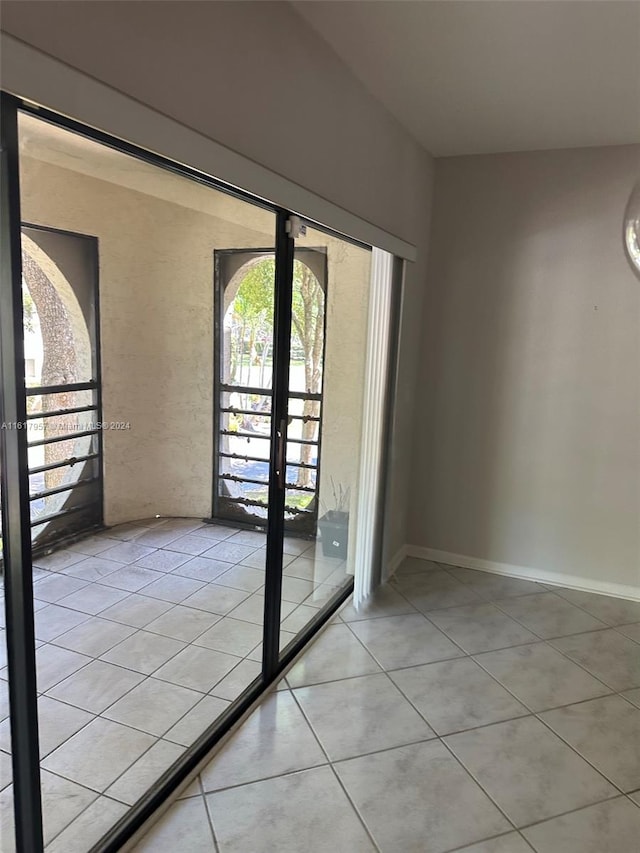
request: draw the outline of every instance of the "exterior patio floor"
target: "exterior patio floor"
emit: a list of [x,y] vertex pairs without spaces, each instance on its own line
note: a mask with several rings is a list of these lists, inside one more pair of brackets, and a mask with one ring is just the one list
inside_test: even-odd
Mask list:
[[[265,549],[265,534],[185,518],[153,519],[111,528],[34,561],[34,599],[44,827],[47,850],[84,853],[258,675],[261,667]],[[345,580],[344,562],[322,556],[317,543],[289,538],[285,543],[281,645],[288,643]],[[10,853],[14,850],[6,661],[0,663],[0,851]],[[6,653],[4,635],[0,647]]]

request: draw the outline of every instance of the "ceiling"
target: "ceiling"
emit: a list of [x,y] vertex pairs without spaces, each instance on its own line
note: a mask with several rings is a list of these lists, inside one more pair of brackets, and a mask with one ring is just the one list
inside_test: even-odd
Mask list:
[[430,153],[436,156],[640,143],[640,2],[633,0],[395,0],[335,2],[292,2],[297,12],[324,38],[364,85]]

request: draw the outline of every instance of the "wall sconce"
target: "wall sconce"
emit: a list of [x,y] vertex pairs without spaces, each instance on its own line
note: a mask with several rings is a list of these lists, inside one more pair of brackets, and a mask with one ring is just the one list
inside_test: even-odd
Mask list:
[[624,238],[625,252],[632,269],[637,277],[640,279],[640,181],[638,181],[633,188],[626,207],[624,219]]

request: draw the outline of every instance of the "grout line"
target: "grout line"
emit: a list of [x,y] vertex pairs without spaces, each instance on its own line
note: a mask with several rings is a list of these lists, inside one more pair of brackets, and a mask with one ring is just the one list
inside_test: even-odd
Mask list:
[[520,831],[534,827],[556,819],[588,809],[595,806],[610,802],[617,799],[620,799],[622,795],[616,793],[611,796],[589,803],[580,806],[560,813],[552,815],[543,819],[522,825],[519,829]]
[[506,838],[506,836],[514,833],[515,832],[527,847],[529,850],[534,851],[527,839],[522,836],[519,830],[516,829],[473,842],[470,844],[465,843],[461,846],[457,846],[441,852],[444,853],[463,853],[471,847],[482,844],[502,838]]
[[319,736],[316,732],[310,720],[307,716],[294,691],[291,691],[293,699],[304,720],[322,752],[325,756],[329,767],[352,809],[360,822],[373,845],[376,851],[381,852],[372,832],[367,825],[363,815],[359,811],[342,781],[334,766],[332,761]]
[[[484,654],[491,654],[492,652],[486,653],[478,653],[470,656],[479,667],[490,676],[519,702],[529,709],[532,714],[542,713],[547,711],[570,706],[572,705],[615,694],[612,688],[602,682],[586,670],[586,674],[593,678],[605,687],[609,692],[588,697],[585,699],[577,700],[546,708],[538,709],[533,708],[525,699],[521,697],[510,688],[488,669],[478,657]],[[555,651],[554,647],[543,641],[540,643],[531,643],[526,645],[544,645]],[[497,651],[508,651],[510,647],[505,648]],[[569,658],[565,658],[571,663],[574,663]],[[515,646],[512,648],[520,648],[523,646]]]
[[196,779],[204,805],[205,811],[209,825],[213,841],[214,849],[215,853],[219,853],[220,847],[218,842],[213,819],[213,816],[209,807],[209,804],[200,775],[199,773]]
[[[207,791],[204,786],[204,782],[202,783],[205,796],[209,796],[224,792],[242,788],[246,786],[290,776],[309,770],[316,769],[328,766],[330,762],[328,760],[284,772],[263,776],[234,784],[218,787]],[[212,763],[220,753],[214,753],[210,759]]]
[[[534,716],[554,735],[575,753],[599,775],[615,788],[620,794],[624,795],[626,792],[621,789],[617,783],[616,783],[596,766],[593,762],[580,752],[577,747],[574,746],[561,735],[548,723],[537,714]],[[600,697],[604,698],[608,697]]]

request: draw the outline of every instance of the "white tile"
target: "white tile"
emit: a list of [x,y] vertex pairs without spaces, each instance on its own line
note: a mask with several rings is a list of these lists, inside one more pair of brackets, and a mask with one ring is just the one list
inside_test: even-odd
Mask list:
[[104,835],[128,810],[127,806],[104,796],[99,796],[61,833],[48,845],[46,853],[84,853]]
[[103,618],[111,620],[133,627],[142,628],[173,607],[170,603],[147,597],[134,593],[129,597],[107,609],[102,614]]
[[201,647],[190,645],[157,670],[155,677],[192,689],[205,693],[209,691],[239,662],[240,658]]
[[435,734],[416,710],[404,697],[385,673],[358,677],[295,689],[293,693],[331,761],[335,761],[371,752],[434,738]]
[[239,564],[231,568],[216,578],[216,583],[225,586],[231,587],[249,592],[255,592],[263,586],[265,581],[265,576],[263,571],[258,570],[245,566]]
[[129,593],[123,590],[115,589],[96,583],[92,583],[80,590],[60,600],[60,604],[65,607],[91,615],[97,615],[109,607],[127,597]]
[[165,573],[172,571],[188,561],[188,555],[178,553],[164,550],[158,550],[153,553],[136,561],[133,565],[138,566]]
[[374,618],[415,613],[416,609],[399,593],[389,583],[378,588],[357,610],[351,600],[341,609],[340,615],[344,622],[353,622]]
[[137,542],[122,542],[102,553],[102,557],[115,560],[127,564],[132,563],[141,558],[149,555],[155,550],[153,547],[137,544]]
[[116,540],[114,540],[105,535],[98,534],[78,541],[68,546],[68,550],[87,556],[96,556],[116,544]]
[[67,549],[61,549],[45,556],[35,557],[33,560],[33,566],[51,571],[58,571],[82,560],[84,556]]
[[93,720],[93,714],[58,701],[46,696],[39,696],[38,701],[38,717],[40,756],[43,757],[51,752],[67,739]]
[[[244,599],[237,607],[230,611],[229,615],[240,620],[253,622],[256,624],[262,625],[264,621],[264,596],[260,593],[255,593]],[[283,601],[281,603],[281,619],[285,618],[296,609],[295,603]]]
[[59,636],[54,640],[54,644],[93,657],[98,657],[118,643],[135,632],[135,628],[98,617],[90,617],[88,620]]
[[240,661],[234,668],[211,689],[211,694],[224,699],[235,700],[246,687],[261,674],[261,665],[257,662],[247,659]]
[[194,579],[207,583],[211,582],[217,579],[220,575],[229,570],[229,563],[218,560],[214,560],[201,557],[191,557],[172,570],[172,574]]
[[218,615],[212,614],[207,611],[177,605],[155,619],[146,626],[147,631],[187,642],[192,642],[222,618]]
[[375,673],[380,671],[380,667],[369,653],[344,624],[335,624],[327,627],[289,671],[287,677],[289,684],[295,687],[355,676]]
[[4,790],[9,785],[12,783],[12,760],[10,755],[5,752],[0,752],[0,791]]
[[200,555],[204,552],[211,548],[211,540],[197,535],[189,534],[175,539],[165,546],[166,550],[174,551],[180,553],[196,556]]
[[116,800],[132,805],[148,790],[174,761],[175,762],[185,750],[180,746],[160,739],[145,753],[107,789],[106,794]]
[[523,834],[538,853],[630,853],[638,849],[638,840],[640,836],[640,810],[627,799],[620,797],[552,819],[523,830]]
[[498,601],[498,606],[540,637],[545,639],[586,632],[606,627],[604,623],[552,592],[546,592],[538,594],[522,596]]
[[[96,793],[70,781],[45,770],[41,772],[43,825],[44,840],[46,844],[59,833],[96,798]],[[11,853],[15,852],[13,809],[13,786],[8,786],[0,795],[0,837],[2,853]]]
[[410,614],[350,623],[350,628],[385,670],[428,663],[462,656],[463,652],[421,614]]
[[58,683],[82,667],[91,662],[91,658],[66,649],[46,644],[36,650],[37,682],[37,687],[40,692],[45,692]]
[[459,849],[455,853],[531,853],[532,849],[522,837],[517,832],[512,832]]
[[251,530],[239,530],[230,537],[228,541],[237,544],[249,545],[257,548],[266,546],[266,532]]
[[282,578],[282,600],[292,602],[298,604],[306,600],[314,591],[317,587],[313,582],[295,577],[286,576]]
[[46,844],[62,830],[95,799],[95,792],[66,779],[43,770],[41,774],[44,840]]
[[89,664],[59,683],[49,690],[47,695],[95,714],[99,714],[142,681],[143,677],[139,673],[99,660],[93,660]]
[[557,592],[562,596],[604,622],[613,626],[627,623],[640,622],[640,601],[632,601],[619,598],[574,590],[561,588]]
[[321,767],[208,795],[207,800],[220,848],[223,853],[298,853],[303,847],[316,853],[374,853],[375,848],[330,768]]
[[201,693],[164,681],[153,678],[149,678],[140,683],[105,711],[103,716],[107,718],[158,736],[162,735],[185,715],[202,697]]
[[604,778],[538,720],[533,717],[524,717],[519,719],[495,724],[446,737],[445,743],[517,828],[612,797],[617,791]]
[[136,592],[144,588],[146,593],[146,589],[153,582],[165,576],[163,574],[135,565],[129,565],[117,570],[101,580],[102,584],[131,592]]
[[173,726],[169,730],[164,736],[165,739],[184,746],[189,746],[229,707],[230,701],[210,696],[205,696]]
[[169,573],[163,575],[145,588],[144,595],[175,603],[180,603],[204,586],[203,582]]
[[160,851],[184,851],[184,853],[216,853],[211,828],[203,797],[194,797],[177,801],[151,828],[149,832],[133,849],[134,853],[160,853]]
[[34,596],[37,600],[53,603],[66,596],[81,589],[86,585],[86,581],[60,574],[51,574],[50,576],[39,580],[33,585]]
[[183,602],[186,606],[204,610],[221,615],[225,615],[247,598],[247,593],[243,591],[227,587],[220,586],[214,583],[210,583],[185,599]]
[[36,610],[35,615],[35,638],[46,642],[54,639],[87,620],[89,615],[55,604],[51,604]]
[[71,576],[90,582],[98,582],[120,568],[124,568],[124,563],[97,556],[83,558],[81,562],[76,563],[70,567],[64,569],[65,574]]
[[144,674],[149,675],[185,648],[185,643],[149,632],[140,630],[112,648],[102,656],[102,660],[122,666]]
[[41,762],[43,767],[96,791],[102,792],[147,750],[155,741],[155,737],[120,724],[98,717],[59,747]]
[[442,853],[513,828],[482,790],[465,771],[440,741],[433,740],[414,745],[405,746],[339,762],[333,766],[381,851],[415,851],[421,853]]
[[283,552],[293,556],[299,556],[309,550],[310,546],[310,541],[305,539],[299,539],[285,536],[283,546]]
[[195,640],[195,644],[219,651],[244,657],[250,653],[262,639],[262,627],[255,624],[234,619],[230,617],[224,617],[208,630]]
[[221,560],[232,564],[239,563],[256,550],[253,546],[241,545],[236,545],[226,541],[217,543],[204,552],[203,556],[212,559]]
[[237,529],[232,527],[215,523],[211,524],[207,523],[202,523],[197,529],[197,535],[202,536],[217,541],[223,541],[237,533]]
[[201,773],[204,790],[208,792],[327,763],[327,758],[319,747],[315,737],[293,697],[287,692],[279,692],[268,695],[261,704],[223,747]]
[[539,642],[477,655],[474,659],[513,694],[535,712],[588,699],[609,693],[610,689],[583,669],[547,644]]
[[392,671],[389,676],[440,736],[496,722],[527,715],[529,711],[470,658],[463,658]]
[[606,696],[539,714],[539,718],[593,766],[623,792],[631,792],[640,788],[640,710],[619,696]]
[[167,528],[166,525],[161,525],[153,529],[146,531],[135,538],[136,544],[159,548],[166,548],[172,542],[181,536],[183,532]]

